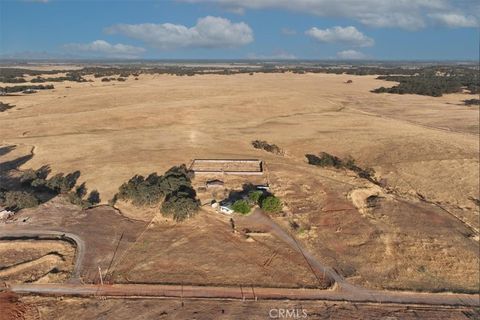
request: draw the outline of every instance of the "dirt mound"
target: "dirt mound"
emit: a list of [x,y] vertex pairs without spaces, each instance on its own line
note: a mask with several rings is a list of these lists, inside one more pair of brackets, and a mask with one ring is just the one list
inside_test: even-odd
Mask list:
[[29,240],[12,240],[10,241],[0,241],[0,281],[19,282],[38,282],[42,283],[51,282],[62,282],[68,277],[73,267],[73,258],[76,250],[68,243],[63,241],[43,240],[39,241]]
[[376,203],[380,197],[385,197],[386,195],[384,191],[380,186],[373,185],[369,187],[355,189],[351,191],[348,195],[348,197],[361,214],[365,216],[369,216],[370,210],[375,207]]

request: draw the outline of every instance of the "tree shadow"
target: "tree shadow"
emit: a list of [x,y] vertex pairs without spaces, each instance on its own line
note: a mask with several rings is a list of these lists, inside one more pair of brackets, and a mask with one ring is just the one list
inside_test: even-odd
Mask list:
[[27,155],[19,157],[13,160],[2,162],[0,164],[0,172],[8,172],[12,170],[18,170],[18,168],[27,162],[32,159],[33,155]]
[[10,145],[12,146],[8,146],[0,147],[0,156],[2,156],[9,153],[15,149],[17,147],[14,145]]
[[[75,186],[81,174],[79,170],[68,174],[59,173],[50,177],[51,170],[49,165],[45,165],[35,170],[30,169],[22,171],[19,168],[33,158],[33,155],[25,155],[9,161],[0,162],[0,204],[2,201],[2,193],[15,192],[24,192],[32,195],[37,199],[39,203],[44,203],[62,193],[66,194]],[[0,155],[5,155],[15,149],[15,146],[0,147]]]

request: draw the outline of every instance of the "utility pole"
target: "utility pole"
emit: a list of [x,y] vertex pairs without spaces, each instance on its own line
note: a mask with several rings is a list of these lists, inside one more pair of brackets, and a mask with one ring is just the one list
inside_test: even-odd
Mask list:
[[242,301],[245,301],[245,296],[244,295],[242,286],[240,284],[240,288],[242,297]]
[[100,279],[101,284],[103,287],[103,279],[102,275],[101,268],[99,265],[98,268]]

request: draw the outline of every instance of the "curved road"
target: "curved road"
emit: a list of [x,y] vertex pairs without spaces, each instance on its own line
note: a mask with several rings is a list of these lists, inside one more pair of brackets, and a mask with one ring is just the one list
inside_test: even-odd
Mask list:
[[9,231],[1,230],[0,235],[0,240],[7,240],[27,238],[32,238],[48,240],[50,239],[57,240],[62,240],[72,242],[76,247],[75,260],[75,264],[72,273],[72,280],[80,279],[81,265],[82,267],[85,254],[85,244],[83,240],[78,236],[74,234],[66,232],[56,231],[38,231],[23,229],[15,229],[15,231]]
[[[105,296],[128,297],[162,297],[240,299],[282,299],[305,300],[323,300],[378,303],[415,304],[453,306],[480,306],[480,294],[400,292],[373,290],[358,287],[349,283],[334,270],[330,267],[324,266],[311,254],[300,245],[295,239],[261,211],[257,210],[248,218],[268,228],[270,232],[282,240],[293,249],[303,255],[314,271],[323,274],[337,283],[338,287],[334,290],[306,289],[247,287],[192,286],[174,285],[119,284],[113,285],[101,285],[73,283],[59,284],[12,284],[8,286],[9,290],[18,293],[41,294],[46,295]],[[72,241],[76,244],[77,250],[72,280],[80,280],[80,274],[85,252],[85,244],[77,235],[56,231],[39,231],[25,230],[7,231],[1,230],[0,239],[25,238],[57,239]]]

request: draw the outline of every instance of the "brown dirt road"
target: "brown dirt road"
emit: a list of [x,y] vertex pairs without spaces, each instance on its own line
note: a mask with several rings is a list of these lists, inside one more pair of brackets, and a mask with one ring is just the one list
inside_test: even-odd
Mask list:
[[464,306],[480,306],[479,295],[441,293],[436,294],[430,293],[397,292],[366,290],[352,293],[345,290],[289,289],[285,288],[225,287],[197,286],[167,285],[125,284],[111,285],[100,285],[86,284],[82,285],[70,284],[15,284],[8,287],[12,291],[19,294],[58,295],[89,296],[131,297],[185,298],[237,299],[254,300],[270,300],[274,299],[301,300],[321,300],[380,303],[414,304],[435,305]]

